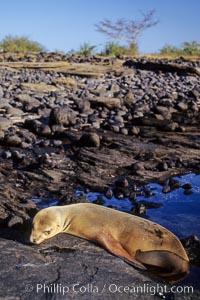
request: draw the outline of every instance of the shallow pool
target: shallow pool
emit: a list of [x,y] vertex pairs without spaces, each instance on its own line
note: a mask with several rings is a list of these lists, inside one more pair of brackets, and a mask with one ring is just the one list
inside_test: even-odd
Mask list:
[[[185,189],[181,188],[172,191],[166,194],[162,193],[163,186],[155,183],[147,184],[147,188],[153,192],[153,196],[147,198],[144,196],[138,196],[137,201],[145,200],[151,202],[160,203],[164,204],[161,207],[152,209],[148,209],[146,214],[149,219],[158,223],[162,225],[172,231],[181,238],[191,235],[196,235],[200,236],[200,175],[189,174],[179,177],[175,177],[175,179],[178,179],[182,185],[186,183],[191,183],[192,185],[191,194],[187,195],[184,194]],[[103,194],[93,192],[85,193],[89,201],[93,202],[100,198],[105,201],[104,206],[111,206],[117,209],[124,211],[130,211],[134,206],[128,198],[118,199],[113,196],[111,199],[106,198]],[[75,194],[78,195],[79,191]]]

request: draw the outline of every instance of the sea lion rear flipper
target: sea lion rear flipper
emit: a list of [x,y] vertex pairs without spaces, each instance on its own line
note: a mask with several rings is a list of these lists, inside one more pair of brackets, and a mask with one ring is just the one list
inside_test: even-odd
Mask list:
[[127,258],[123,257],[125,256],[116,255],[119,257],[125,262],[130,265],[138,269],[144,270],[148,270],[147,269],[143,264],[139,262],[135,259],[131,257],[131,259]]
[[107,234],[103,234],[99,236],[98,235],[97,242],[105,248],[111,253],[121,258],[128,263],[139,269],[146,270],[146,267],[141,263],[129,255],[129,254],[118,241],[115,240],[111,235]]
[[157,272],[162,276],[170,276],[180,274],[187,274],[189,270],[189,261],[186,260],[181,257],[175,253],[165,250],[161,250],[145,251],[137,250],[135,255],[136,259],[140,261],[140,262],[150,266],[156,267],[161,270]]

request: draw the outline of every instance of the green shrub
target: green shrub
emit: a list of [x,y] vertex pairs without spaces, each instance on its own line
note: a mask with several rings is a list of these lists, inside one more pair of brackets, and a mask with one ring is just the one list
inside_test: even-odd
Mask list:
[[200,54],[200,43],[199,43],[195,41],[191,42],[184,42],[183,45],[183,50],[186,55],[197,56],[199,56]]
[[105,50],[100,54],[102,55],[116,57],[120,55],[129,55],[134,56],[138,54],[138,48],[137,44],[131,44],[131,45],[127,47],[128,46],[122,46],[117,43],[111,42],[112,43],[108,43],[105,47]]
[[37,42],[29,40],[29,38],[25,36],[20,37],[16,36],[14,36],[8,35],[10,36],[6,36],[0,43],[0,49],[6,52],[39,52],[44,51],[44,47],[40,44]]
[[179,49],[174,46],[169,45],[165,45],[160,51],[160,54],[165,55],[176,55],[178,51],[178,50]]
[[93,54],[93,52],[96,47],[97,46],[92,46],[88,43],[84,43],[84,44],[80,46],[79,50],[76,52],[75,53],[75,54],[88,56]]
[[131,43],[127,50],[127,53],[125,54],[132,56],[137,56],[139,52],[138,49],[138,45],[135,43]]
[[164,46],[160,51],[160,54],[164,55],[173,56],[200,56],[200,45],[198,42],[194,41],[192,42],[184,42],[182,46],[181,47],[177,47],[169,45]]
[[127,48],[123,46],[118,45],[117,43],[111,42],[112,43],[108,43],[105,47],[105,50],[100,54],[107,56],[113,56],[115,57],[119,55],[125,55],[125,54],[127,50]]

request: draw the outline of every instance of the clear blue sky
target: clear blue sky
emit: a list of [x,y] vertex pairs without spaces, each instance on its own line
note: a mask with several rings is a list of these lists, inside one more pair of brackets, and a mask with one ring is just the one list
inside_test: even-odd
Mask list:
[[77,50],[82,43],[88,42],[92,45],[103,45],[109,40],[106,36],[96,31],[94,25],[105,18],[108,18],[114,21],[119,18],[132,19],[140,19],[140,11],[146,12],[152,9],[156,10],[155,17],[159,20],[159,24],[145,31],[139,40],[139,48],[141,53],[150,53],[158,51],[166,44],[179,46],[182,42],[195,40],[200,42],[200,0],[31,0],[2,0],[0,7],[0,41],[7,35],[27,35],[32,40],[38,41],[46,47],[49,51],[60,50],[67,52],[72,49]]

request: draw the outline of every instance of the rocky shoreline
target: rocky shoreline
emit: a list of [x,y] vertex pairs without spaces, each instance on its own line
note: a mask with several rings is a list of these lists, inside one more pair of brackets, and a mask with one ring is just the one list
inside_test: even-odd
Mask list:
[[[121,196],[135,197],[135,186],[144,186],[150,182],[160,182],[163,186],[164,192],[170,192],[174,186],[168,182],[175,174],[200,173],[200,132],[200,119],[199,114],[200,106],[199,61],[193,62],[181,58],[174,62],[163,60],[129,59],[115,59],[95,57],[78,57],[55,53],[42,53],[38,55],[0,54],[0,199],[0,210],[1,242],[4,249],[13,247],[17,253],[33,261],[38,249],[31,254],[31,247],[21,244],[25,242],[30,220],[37,211],[36,205],[31,199],[35,197],[42,198],[59,199],[60,205],[88,200],[83,197],[74,197],[76,189],[96,191],[109,194],[110,188],[118,181],[117,193]],[[59,251],[52,251],[48,259],[56,261],[56,257],[62,261]],[[6,299],[17,296],[17,288],[12,287]],[[83,264],[86,259],[81,247],[78,255]],[[123,278],[129,275],[130,269],[125,264]],[[37,270],[31,269],[35,273],[47,263],[44,258],[44,263],[40,262]],[[88,247],[88,254],[93,256],[95,265],[98,261],[98,256],[93,255]],[[22,292],[18,298],[26,299],[27,295]],[[142,280],[139,273],[134,270],[134,276]],[[91,271],[88,260],[85,264],[85,268]],[[110,270],[117,272],[117,268],[114,263]],[[12,250],[5,250],[5,255],[11,255]],[[108,262],[103,261],[100,265],[103,269]],[[101,250],[101,257],[110,256]],[[96,280],[101,280],[103,275],[98,275]],[[84,246],[86,242],[82,241],[79,244]],[[5,297],[5,285],[2,291]],[[49,277],[48,282],[55,281]],[[53,241],[48,247],[53,247]]]

